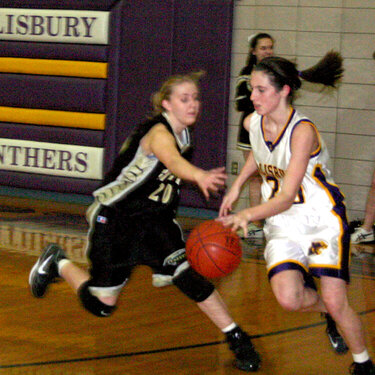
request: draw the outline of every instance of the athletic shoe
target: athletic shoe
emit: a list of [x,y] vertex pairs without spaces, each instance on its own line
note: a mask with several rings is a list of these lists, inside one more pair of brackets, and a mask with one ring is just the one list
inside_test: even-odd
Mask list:
[[62,259],[66,258],[64,251],[56,244],[49,244],[44,250],[35,264],[32,269],[29,276],[29,283],[32,293],[35,297],[40,298],[44,296],[46,292],[48,286],[55,278],[59,277],[57,266],[58,261]]
[[349,371],[351,375],[375,375],[375,367],[372,361],[370,359],[363,363],[361,363],[353,362],[351,366],[350,367]]
[[352,244],[356,244],[370,242],[374,241],[374,231],[371,229],[370,231],[366,231],[363,227],[358,227],[360,228],[356,228],[354,232],[351,236],[351,242]]
[[[253,223],[249,223],[247,227],[247,237],[256,238],[263,238],[264,236],[263,228],[258,226]],[[238,229],[237,233],[241,238],[245,238],[245,235],[242,228],[241,228],[239,229]]]
[[354,220],[349,223],[349,232],[350,234],[354,233],[355,229],[361,227],[363,224],[363,220],[356,219],[358,220]]
[[229,345],[230,350],[234,353],[235,357],[234,366],[244,371],[253,372],[257,371],[259,369],[261,361],[259,354],[256,351],[250,339],[249,335],[245,332],[239,327],[237,327],[232,330],[226,334],[227,341]]
[[325,318],[327,322],[326,332],[328,336],[331,345],[335,352],[339,354],[343,354],[347,353],[348,349],[348,348],[343,338],[338,331],[335,322],[330,315],[326,313]]

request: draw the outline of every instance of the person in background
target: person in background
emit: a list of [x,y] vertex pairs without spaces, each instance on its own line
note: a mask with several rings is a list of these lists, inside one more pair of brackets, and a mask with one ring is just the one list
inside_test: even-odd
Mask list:
[[[349,371],[354,375],[375,375],[375,368],[367,350],[360,318],[349,304],[347,290],[349,279],[350,237],[343,194],[333,180],[328,166],[329,156],[326,146],[313,122],[291,106],[293,95],[301,86],[301,78],[334,86],[343,73],[341,55],[332,52],[313,68],[299,73],[294,63],[280,57],[269,57],[262,60],[253,70],[250,81],[255,111],[245,119],[244,125],[249,131],[252,149],[242,170],[223,199],[217,220],[236,231],[241,228],[245,231],[249,222],[266,219],[264,229],[266,240],[265,256],[268,275],[273,293],[281,306],[288,311],[314,311],[329,314],[328,325],[336,322],[352,354],[354,360]],[[262,204],[231,214],[233,204],[238,198],[243,184],[258,170],[262,178]],[[335,351],[347,352],[345,341],[332,342]],[[320,278],[320,295],[316,290],[313,277]]]
[[[271,35],[264,33],[260,33],[248,37],[249,45],[250,46],[246,64],[242,69],[237,79],[236,86],[235,104],[237,111],[241,112],[237,141],[237,148],[243,152],[245,162],[251,149],[251,145],[249,139],[249,134],[243,125],[243,121],[248,115],[254,111],[254,107],[252,101],[250,100],[251,92],[249,81],[253,67],[265,57],[272,56],[275,42]],[[260,189],[261,183],[261,176],[257,173],[249,178],[249,199],[251,207],[259,204],[261,199]],[[248,236],[255,237],[263,237],[262,221],[258,221],[249,224],[247,230]],[[243,236],[244,234],[239,233]]]
[[374,170],[370,189],[368,193],[366,206],[365,211],[365,215],[363,223],[360,227],[356,228],[354,232],[351,236],[351,240],[352,244],[356,244],[370,242],[374,241],[374,234],[375,212],[375,168]]
[[192,269],[186,259],[183,233],[176,219],[181,180],[197,185],[207,199],[224,186],[227,177],[224,167],[204,170],[193,165],[185,157],[190,147],[190,137],[189,128],[196,123],[200,110],[199,80],[202,74],[198,72],[185,75],[172,76],[163,83],[160,89],[153,97],[154,116],[138,126],[126,140],[109,173],[105,176],[104,185],[93,193],[95,200],[88,210],[86,215],[90,226],[87,253],[90,264],[89,273],[69,260],[63,250],[55,244],[48,245],[30,272],[29,283],[33,296],[40,298],[44,296],[49,286],[55,278],[63,278],[75,291],[84,308],[98,317],[107,317],[113,314],[121,291],[130,279],[133,268],[141,264],[149,266],[153,271],[153,285],[159,287],[172,284],[193,301],[224,334],[235,357],[235,366],[246,371],[256,371],[260,365],[260,357],[253,346],[248,334],[235,323],[214,285]]

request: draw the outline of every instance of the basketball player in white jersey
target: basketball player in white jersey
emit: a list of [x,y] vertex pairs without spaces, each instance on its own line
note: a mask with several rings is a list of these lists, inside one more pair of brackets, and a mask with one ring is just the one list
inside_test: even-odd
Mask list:
[[[250,80],[252,91],[251,99],[256,111],[245,119],[245,125],[249,131],[252,150],[241,172],[224,198],[220,210],[218,220],[235,231],[241,228],[245,230],[249,222],[266,219],[264,230],[267,242],[264,255],[266,260],[269,279],[273,291],[279,304],[288,311],[316,311],[329,314],[337,324],[353,356],[354,361],[349,370],[354,375],[375,374],[375,369],[367,351],[360,318],[349,305],[347,294],[347,284],[349,280],[349,251],[350,239],[343,195],[335,183],[327,166],[328,158],[327,149],[314,124],[290,105],[293,94],[301,85],[298,71],[293,63],[281,57],[270,57],[264,59],[255,67]],[[257,170],[262,177],[262,204],[248,208],[231,215],[232,204],[238,199],[242,185]],[[312,276],[320,278],[321,296],[310,283]],[[315,77],[315,83],[324,75],[320,74]]]

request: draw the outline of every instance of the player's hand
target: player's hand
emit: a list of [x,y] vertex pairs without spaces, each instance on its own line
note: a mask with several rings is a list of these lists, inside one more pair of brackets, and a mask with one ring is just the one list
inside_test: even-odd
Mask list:
[[247,217],[246,210],[243,210],[239,212],[238,213],[220,217],[216,219],[216,220],[221,222],[225,227],[229,227],[231,228],[233,232],[237,232],[241,227],[246,238],[248,233],[247,227],[249,222],[249,220]]
[[228,192],[224,197],[219,210],[219,217],[221,217],[229,215],[232,210],[232,206],[234,202],[238,199],[240,192],[240,190],[235,188],[233,185],[230,190]]
[[207,201],[209,199],[210,193],[216,193],[225,186],[225,182],[227,178],[227,174],[225,172],[225,167],[218,167],[220,168],[215,168],[207,171],[201,170],[198,178],[197,179],[197,183],[199,187],[203,193]]

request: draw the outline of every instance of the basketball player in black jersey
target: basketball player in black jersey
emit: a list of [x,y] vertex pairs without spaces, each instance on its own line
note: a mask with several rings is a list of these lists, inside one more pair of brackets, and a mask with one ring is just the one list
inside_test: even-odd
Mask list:
[[43,297],[50,283],[57,277],[65,279],[76,292],[84,307],[93,314],[100,317],[110,316],[114,311],[120,292],[130,278],[132,269],[141,264],[153,268],[153,286],[174,285],[195,302],[198,306],[225,335],[235,358],[235,366],[246,371],[256,371],[260,365],[260,358],[253,346],[249,337],[233,320],[213,284],[194,271],[186,260],[182,231],[176,220],[176,211],[179,200],[180,182],[186,181],[196,184],[208,200],[211,193],[224,186],[226,175],[223,167],[205,171],[191,164],[184,156],[190,145],[189,127],[196,122],[200,109],[199,80],[201,73],[194,74],[174,76],[167,80],[153,97],[154,117],[138,126],[125,142],[111,170],[105,178],[103,187],[94,192],[95,201],[88,209],[87,216],[90,226],[87,254],[91,265],[89,273],[73,264],[58,245],[49,244],[30,272],[29,283],[34,297]]

